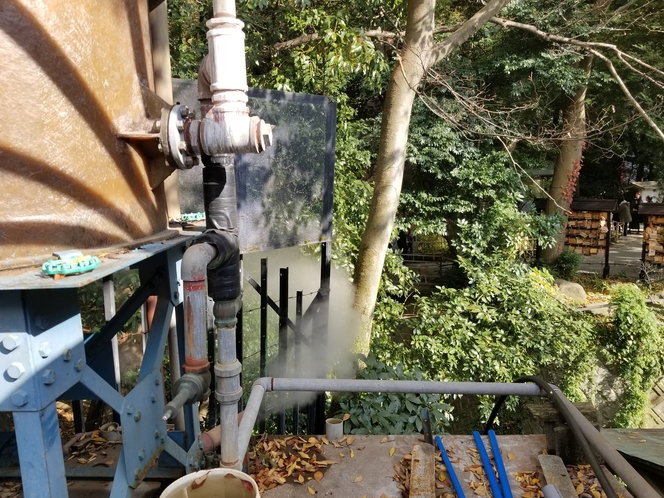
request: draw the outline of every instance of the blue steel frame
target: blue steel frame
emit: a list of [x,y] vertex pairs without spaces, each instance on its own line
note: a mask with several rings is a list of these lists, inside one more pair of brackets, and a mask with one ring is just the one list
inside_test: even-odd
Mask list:
[[[104,261],[98,269],[86,274],[59,280],[43,278],[32,271],[0,277],[0,411],[13,413],[25,497],[68,497],[65,469],[55,402],[65,393],[87,392],[102,400],[119,413],[123,430],[123,448],[115,471],[111,498],[129,497],[146,475],[158,455],[164,450],[184,466],[188,473],[205,465],[199,428],[197,405],[185,407],[186,426],[185,450],[169,437],[161,414],[165,403],[161,367],[172,314],[175,308],[182,307],[182,293],[180,289],[179,268],[187,236],[180,236],[168,241],[149,245]],[[157,303],[136,387],[124,397],[94,369],[94,359],[86,357],[86,348],[89,356],[104,357],[95,353],[104,345],[85,345],[77,294],[77,288],[128,267],[138,268],[142,282],[158,282],[148,293],[143,287],[139,301],[150,295],[157,295]],[[109,330],[98,338],[109,342],[123,324],[119,323],[117,330]],[[183,324],[178,322],[178,336],[183,339]],[[180,309],[176,316],[183,317]]]

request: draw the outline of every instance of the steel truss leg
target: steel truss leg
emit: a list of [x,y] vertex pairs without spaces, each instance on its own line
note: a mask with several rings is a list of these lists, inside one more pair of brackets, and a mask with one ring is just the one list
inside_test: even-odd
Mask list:
[[59,498],[68,496],[58,419],[55,402],[51,402],[44,409],[34,412],[14,412],[13,416],[18,447],[23,485],[23,493],[26,498],[42,498],[46,497]]

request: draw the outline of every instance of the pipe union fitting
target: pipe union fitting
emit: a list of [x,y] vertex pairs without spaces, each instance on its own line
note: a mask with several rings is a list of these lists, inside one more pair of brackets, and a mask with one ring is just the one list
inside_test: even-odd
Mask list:
[[237,360],[232,363],[228,364],[215,363],[214,368],[214,372],[216,377],[225,378],[229,378],[240,375],[242,371],[242,364]]
[[231,393],[223,393],[215,390],[215,397],[217,401],[221,404],[230,404],[237,403],[242,397],[243,390],[241,388],[236,391]]

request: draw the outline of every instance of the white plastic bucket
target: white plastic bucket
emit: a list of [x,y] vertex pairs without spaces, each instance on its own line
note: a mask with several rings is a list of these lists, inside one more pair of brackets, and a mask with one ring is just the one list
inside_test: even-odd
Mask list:
[[175,481],[162,492],[159,498],[260,498],[257,485],[253,478],[242,472],[232,469],[216,468],[214,469],[204,470],[189,474]]

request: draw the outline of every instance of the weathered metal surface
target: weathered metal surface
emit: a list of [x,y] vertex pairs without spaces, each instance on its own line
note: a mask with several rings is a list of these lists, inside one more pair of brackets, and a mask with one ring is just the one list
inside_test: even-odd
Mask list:
[[664,473],[664,429],[603,429],[602,434],[611,445],[631,460],[633,460],[641,466],[645,467],[660,473]]
[[[395,472],[394,465],[399,465],[404,455],[411,453],[413,445],[424,443],[421,434],[411,436],[388,436],[389,441],[382,443],[384,436],[357,436],[352,445],[354,449],[354,458],[350,458],[349,451],[327,446],[323,446],[325,459],[335,459],[338,463],[329,467],[320,481],[308,480],[305,484],[291,483],[280,485],[263,493],[263,498],[274,498],[311,497],[307,487],[309,486],[315,491],[317,496],[358,497],[362,496],[373,497],[401,498],[402,492],[393,479]],[[513,436],[497,436],[514,496],[521,496],[523,492],[513,473],[520,472],[534,472],[539,470],[539,463],[537,457],[545,449],[545,439],[544,435]],[[442,437],[466,496],[476,496],[469,483],[476,480],[471,472],[464,470],[474,464],[473,458],[478,459],[470,449],[476,448],[472,436],[460,436],[446,435]],[[453,487],[443,489],[453,494]],[[390,457],[390,451],[394,446],[395,452]],[[341,451],[346,456],[340,457]]]
[[93,271],[78,275],[73,275],[57,280],[51,277],[42,275],[39,268],[31,267],[31,268],[0,271],[0,290],[54,289],[82,287],[125,268],[129,267],[183,243],[196,234],[192,233],[182,233],[172,232],[175,236],[167,240],[142,245],[133,249],[116,249],[100,255],[101,264]]
[[430,444],[423,443],[414,445],[412,452],[409,498],[435,498],[435,454],[434,447]]
[[36,0],[5,0],[0,3],[0,98],[10,110],[0,113],[0,172],[2,179],[0,190],[0,269],[41,263],[57,250],[90,248],[122,243],[158,234],[168,227],[163,187],[150,188],[150,170],[160,165],[118,135],[139,131],[148,131],[161,102],[153,93],[147,1],[103,2],[91,0],[45,2]]
[[547,484],[551,484],[555,485],[563,498],[576,498],[577,494],[569,476],[565,465],[560,457],[553,455],[540,455],[538,458]]

